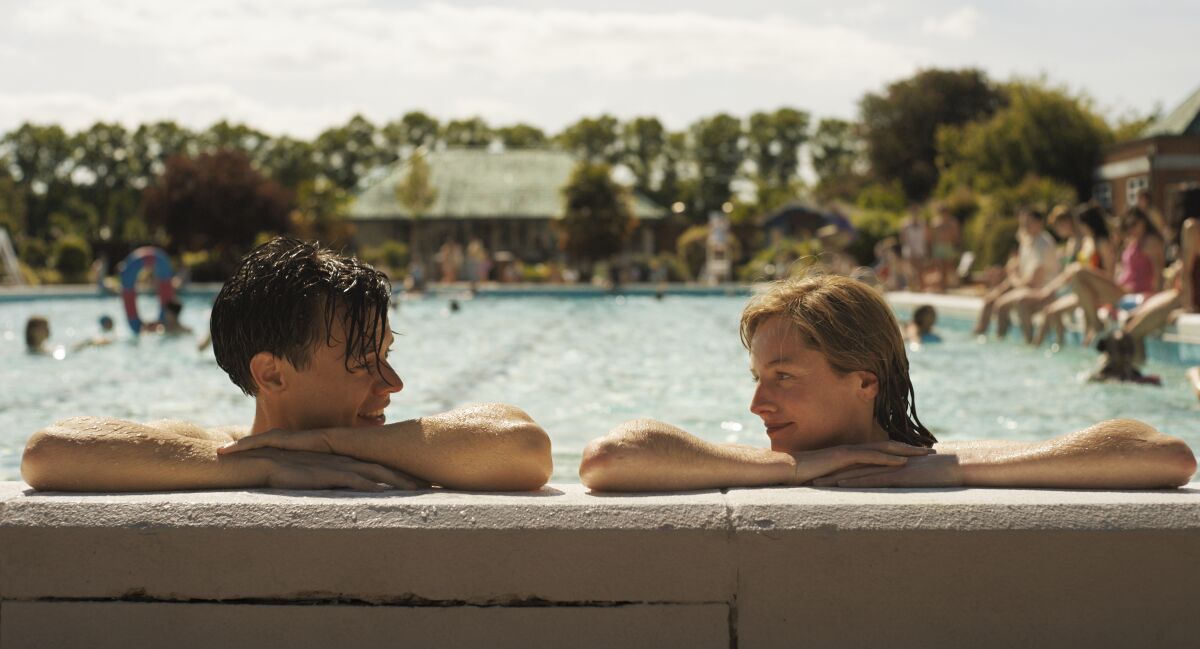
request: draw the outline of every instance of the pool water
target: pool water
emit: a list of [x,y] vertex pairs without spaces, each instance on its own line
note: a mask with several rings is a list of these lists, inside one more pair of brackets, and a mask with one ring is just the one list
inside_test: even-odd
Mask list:
[[[405,300],[393,314],[392,326],[399,333],[391,357],[406,386],[387,411],[389,422],[425,415],[473,402],[504,401],[525,408],[550,434],[554,444],[555,481],[574,481],[583,444],[629,418],[655,416],[712,441],[767,445],[760,421],[747,410],[753,387],[736,326],[745,298],[670,296],[660,302],[651,297],[557,298],[543,297],[463,300],[459,312],[450,312],[446,299]],[[20,451],[31,432],[57,419],[82,414],[100,414],[139,420],[178,418],[208,425],[251,424],[254,402],[232,385],[208,352],[196,350],[197,337],[132,339],[116,298],[46,299],[0,303],[0,479],[18,480]],[[1043,439],[1113,417],[1140,418],[1200,449],[1200,404],[1186,385],[1183,365],[1153,360],[1144,371],[1162,376],[1164,387],[1086,383],[1082,377],[1094,364],[1096,353],[1073,346],[1055,354],[1009,342],[977,343],[967,332],[967,322],[944,321],[939,328],[946,342],[910,352],[919,415],[940,439]],[[97,317],[106,313],[118,319],[117,344],[62,354],[62,358],[27,355],[23,350],[23,322],[34,312],[50,318],[52,343],[65,346],[98,333]],[[206,328],[212,295],[185,297],[182,321],[199,332]],[[156,312],[152,297],[141,304],[143,314]]]

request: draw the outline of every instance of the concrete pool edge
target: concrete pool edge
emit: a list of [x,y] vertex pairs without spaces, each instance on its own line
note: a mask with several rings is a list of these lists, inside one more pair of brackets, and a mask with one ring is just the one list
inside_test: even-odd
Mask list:
[[[664,632],[698,646],[769,646],[808,640],[815,646],[1013,644],[1022,641],[1059,646],[1132,645],[1183,646],[1194,642],[1192,591],[1200,576],[1200,482],[1180,490],[1141,492],[969,489],[844,491],[803,488],[746,489],[653,495],[591,495],[579,484],[555,484],[539,493],[510,495],[439,492],[396,494],[255,491],[125,495],[33,494],[22,483],[0,482],[0,647],[37,645],[38,620],[73,620],[52,624],[57,645],[117,646],[117,641],[200,646],[214,621],[228,620],[220,635],[236,643],[318,646],[325,624],[407,629],[416,644],[466,636],[445,633],[446,626],[487,630],[499,645],[551,646],[554,639],[530,634],[534,626],[567,624],[582,631],[556,641],[572,646],[656,646]],[[929,613],[873,615],[907,601]],[[109,644],[94,645],[97,620],[103,620]],[[165,615],[177,624],[147,624]]]

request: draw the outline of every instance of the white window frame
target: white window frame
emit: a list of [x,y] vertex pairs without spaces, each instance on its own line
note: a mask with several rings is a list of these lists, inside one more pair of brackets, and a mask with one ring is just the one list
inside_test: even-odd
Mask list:
[[1138,194],[1145,190],[1149,190],[1149,183],[1148,176],[1142,176],[1130,177],[1126,182],[1126,207],[1133,207],[1136,203]]

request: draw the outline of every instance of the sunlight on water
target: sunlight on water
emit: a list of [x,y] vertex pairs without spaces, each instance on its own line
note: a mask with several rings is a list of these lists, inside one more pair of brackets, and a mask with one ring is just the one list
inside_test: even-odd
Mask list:
[[[649,416],[673,423],[713,441],[766,445],[760,421],[747,410],[753,387],[736,326],[744,298],[670,297],[661,302],[647,297],[567,299],[537,298],[464,300],[459,312],[451,314],[444,299],[406,301],[392,316],[398,334],[392,356],[406,386],[386,412],[390,421],[426,415],[471,402],[502,401],[523,407],[550,432],[554,445],[555,481],[575,481],[580,452],[586,441],[631,418]],[[0,479],[17,479],[20,452],[29,433],[57,419],[80,414],[102,414],[140,420],[178,418],[209,425],[250,424],[254,404],[232,385],[208,352],[197,352],[194,338],[130,340],[115,298],[0,303]],[[1047,359],[1047,351],[1027,349],[1012,342],[979,344],[966,333],[966,324],[949,322],[940,327],[946,342],[909,351],[920,417],[941,439],[999,438],[1042,439],[1112,417],[1139,417],[1200,448],[1200,405],[1185,385],[1183,366],[1152,362],[1145,370],[1163,377],[1164,387],[1085,383],[1081,377],[1093,364],[1095,353],[1071,346]],[[51,343],[67,347],[62,360],[23,353],[23,323],[33,312],[48,316],[52,326]],[[96,320],[103,312],[118,318],[119,344],[72,353],[69,346],[98,332]],[[210,299],[191,297],[186,300],[183,321],[200,332],[206,326]],[[153,312],[153,300],[148,297],[142,312]]]

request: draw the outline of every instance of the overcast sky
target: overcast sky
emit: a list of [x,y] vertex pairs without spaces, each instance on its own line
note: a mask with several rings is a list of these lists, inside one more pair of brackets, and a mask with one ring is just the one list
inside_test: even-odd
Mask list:
[[858,98],[923,67],[979,66],[995,79],[1042,75],[1091,95],[1106,115],[1149,111],[1160,103],[1167,111],[1200,86],[1200,2],[1014,1],[1010,2],[703,0],[694,2],[530,0],[503,3],[299,0],[0,0],[0,133],[24,121],[55,122],[73,130],[103,119],[130,124],[172,118],[199,129],[221,118],[245,122],[271,133],[308,137],[359,112],[380,123],[417,108],[441,118],[479,115],[495,125],[525,120],[553,132],[580,117],[607,112],[620,116],[655,115],[674,129],[722,110],[741,115],[788,105],[822,116],[855,117]]

